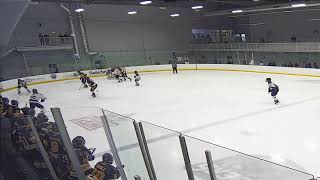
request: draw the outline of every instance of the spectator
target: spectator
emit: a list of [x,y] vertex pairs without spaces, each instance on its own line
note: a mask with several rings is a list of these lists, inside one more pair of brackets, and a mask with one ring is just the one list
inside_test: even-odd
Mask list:
[[310,62],[309,62],[306,64],[307,68],[312,68],[312,66]]
[[64,37],[61,32],[60,34],[59,32],[59,36],[58,36],[60,39],[61,44],[64,44]]
[[45,44],[44,41],[44,37],[42,33],[40,32],[38,36],[40,41],[40,45],[43,46]]
[[294,67],[299,67],[299,65],[300,64],[296,63],[295,62]]
[[44,37],[45,43],[45,45],[49,45],[49,41],[50,42],[48,34],[45,33],[43,37]]
[[313,67],[317,69],[319,68],[318,64],[315,62],[314,61]]
[[261,60],[259,64],[260,66],[264,66],[264,64]]
[[293,65],[291,61],[288,63],[288,67],[293,67]]
[[291,40],[292,42],[296,42],[296,40],[297,40],[295,35],[292,33],[291,36]]

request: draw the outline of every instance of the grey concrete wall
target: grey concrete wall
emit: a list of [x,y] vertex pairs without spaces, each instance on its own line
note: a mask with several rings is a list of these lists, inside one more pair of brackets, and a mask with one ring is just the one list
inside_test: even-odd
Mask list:
[[36,5],[29,5],[29,6],[18,23],[16,27],[10,40],[10,46],[19,46],[28,45],[30,46],[39,44],[38,36],[39,32],[45,33],[49,33],[53,35],[54,31],[58,37],[59,33],[69,32],[69,24],[68,24],[66,12],[62,9],[58,3],[40,3]]
[[[195,20],[196,16],[192,11],[183,9],[171,10],[162,10],[156,7],[121,6],[103,5],[90,5],[85,8],[86,10],[84,13],[86,28],[90,46],[93,50],[98,51],[134,50],[139,50],[144,49],[149,50],[162,49],[184,49],[188,48],[188,43],[192,38],[191,29],[198,26]],[[168,17],[171,12],[177,12],[181,14],[181,17],[174,18]],[[127,12],[131,10],[138,10],[138,15],[128,15]]]
[[261,23],[266,23],[263,25],[251,26],[251,32],[253,40],[257,41],[261,38],[265,38],[268,41],[276,42],[279,41],[290,41],[291,33],[294,33],[298,41],[320,41],[320,21],[312,21],[309,19],[319,18],[319,11],[313,11],[309,10],[309,11],[298,12],[275,14],[267,14],[254,16],[250,16],[250,24]]

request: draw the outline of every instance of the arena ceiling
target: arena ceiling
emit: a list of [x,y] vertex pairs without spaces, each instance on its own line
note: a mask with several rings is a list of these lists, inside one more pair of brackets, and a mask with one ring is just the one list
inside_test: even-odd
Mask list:
[[[184,8],[189,8],[195,5],[203,5],[206,12],[219,11],[232,9],[239,8],[252,8],[260,6],[272,5],[276,6],[280,4],[291,3],[309,2],[312,0],[307,0],[303,1],[299,0],[153,0],[151,4],[147,6],[169,7]],[[144,0],[32,0],[39,2],[49,2],[74,3],[97,4],[102,4],[123,5],[139,5],[139,1],[140,2]]]

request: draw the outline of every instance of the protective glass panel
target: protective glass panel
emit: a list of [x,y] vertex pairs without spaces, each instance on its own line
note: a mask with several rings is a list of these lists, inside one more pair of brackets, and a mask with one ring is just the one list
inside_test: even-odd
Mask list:
[[[217,145],[206,142],[186,136],[186,141],[188,148],[190,159],[196,180],[210,180],[210,176],[205,155],[205,151],[209,151],[211,152],[217,180],[281,180],[295,180],[312,179],[311,175],[301,172],[295,170],[278,164],[272,163],[271,161],[265,160],[269,157],[259,156],[251,156]],[[284,162],[292,166],[293,166],[292,162]]]
[[133,123],[134,120],[128,117],[123,116],[118,114],[107,111],[104,112],[106,116],[112,133],[113,138],[121,160],[122,164],[125,165],[124,169],[128,179],[133,179],[134,175],[139,175],[143,179],[149,179],[141,152],[138,142]]
[[179,133],[174,131],[170,130],[154,125],[150,124],[151,123],[142,122],[143,127],[148,146],[156,175],[158,179],[188,179],[186,171],[180,144],[179,139]]

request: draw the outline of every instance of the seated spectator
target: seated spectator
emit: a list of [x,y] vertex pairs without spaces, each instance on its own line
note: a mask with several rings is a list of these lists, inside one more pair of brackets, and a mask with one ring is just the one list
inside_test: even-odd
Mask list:
[[310,62],[307,63],[307,68],[312,68],[312,66]]
[[264,66],[264,64],[261,60],[259,64],[260,66]]
[[294,67],[299,67],[299,65],[300,64],[296,63],[295,62]]
[[288,67],[293,67],[293,65],[291,61],[288,63]]
[[318,69],[319,67],[317,63],[315,62],[314,61],[313,68],[314,68]]

